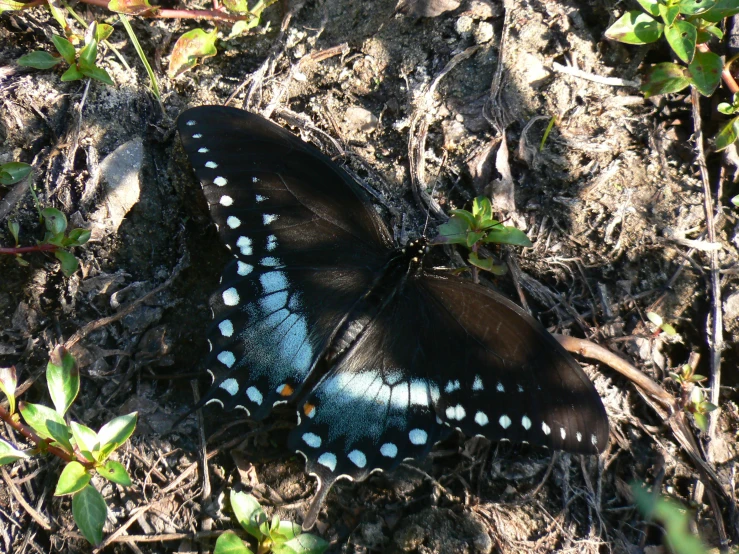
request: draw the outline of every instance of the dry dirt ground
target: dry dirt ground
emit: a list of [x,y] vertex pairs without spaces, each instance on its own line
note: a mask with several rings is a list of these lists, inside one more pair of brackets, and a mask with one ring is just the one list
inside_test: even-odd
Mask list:
[[[196,25],[192,21],[132,20],[162,87],[162,105],[150,94],[146,75],[119,23],[111,39],[133,69],[129,71],[103,46],[100,58],[118,86],[60,81],[61,70],[31,71],[15,66],[15,59],[34,49],[51,49],[52,19],[41,8],[0,15],[0,163],[17,160],[34,164],[33,184],[41,204],[62,209],[73,224],[94,229],[95,239],[77,251],[82,270],[65,279],[52,255],[30,254],[22,267],[11,255],[0,258],[0,366],[17,366],[27,401],[46,401],[43,373],[50,349],[85,328],[74,348],[84,380],[72,416],[94,428],[116,415],[139,411],[139,428],[119,456],[135,480],[128,490],[99,483],[110,507],[106,535],[129,523],[106,552],[208,552],[218,531],[234,526],[223,509],[223,494],[234,487],[251,492],[280,517],[300,521],[314,488],[301,459],[283,447],[289,416],[257,425],[211,408],[169,430],[207,385],[200,362],[207,350],[208,301],[229,254],[220,244],[173,127],[179,113],[190,106],[225,102],[267,115],[318,143],[382,194],[383,212],[401,237],[422,233],[426,210],[412,195],[413,185],[446,213],[482,193],[493,195],[498,211],[525,229],[535,246],[500,253],[514,269],[494,283],[518,302],[517,283],[532,312],[552,331],[589,339],[621,355],[676,397],[680,391],[667,372],[693,359],[702,375],[712,372],[712,313],[722,313],[724,329],[718,424],[710,441],[691,426],[703,459],[710,458],[718,482],[702,479],[715,494],[714,505],[699,485],[698,466],[676,435],[664,409],[609,366],[580,358],[606,404],[612,429],[609,449],[599,458],[552,454],[535,448],[456,437],[438,446],[431,457],[358,483],[340,483],[329,496],[315,531],[331,542],[331,552],[661,552],[662,532],[635,509],[628,484],[643,481],[691,506],[695,527],[711,546],[739,538],[733,485],[735,463],[739,223],[728,198],[738,194],[731,158],[712,153],[707,140],[708,183],[719,250],[713,275],[707,246],[706,196],[696,159],[690,94],[644,100],[633,84],[647,65],[670,59],[664,47],[634,48],[604,40],[603,33],[623,6],[609,0],[464,0],[458,8],[437,14],[422,11],[452,2],[421,0],[396,13],[396,0],[316,0],[269,7],[265,14],[269,29],[220,43],[218,56],[173,80],[166,76],[166,57],[176,36]],[[9,467],[0,484],[0,552],[91,552],[72,524],[69,500],[52,497],[60,463],[48,457]],[[0,187],[0,246],[12,246],[7,219],[19,221],[24,246],[43,236],[30,193],[15,198],[11,187]],[[133,197],[116,199],[126,217],[111,225],[99,217],[108,189],[122,182]],[[678,329],[677,338],[659,337],[645,319],[651,310]],[[705,137],[716,133],[715,103],[701,102]],[[8,489],[8,478],[52,530],[44,530]],[[108,14],[80,3],[75,8],[88,21]],[[541,152],[538,147],[550,117],[558,119]],[[716,311],[712,275],[722,295]],[[596,79],[569,74],[574,67]]]

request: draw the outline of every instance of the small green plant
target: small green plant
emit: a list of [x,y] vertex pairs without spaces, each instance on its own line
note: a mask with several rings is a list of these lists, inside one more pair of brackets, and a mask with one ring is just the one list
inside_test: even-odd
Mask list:
[[98,54],[98,43],[108,38],[114,29],[108,24],[97,25],[94,21],[87,30],[83,47],[78,52],[71,41],[58,35],[52,35],[52,41],[58,53],[54,54],[44,51],[35,51],[20,57],[17,63],[22,66],[32,67],[38,69],[50,69],[65,60],[69,67],[61,76],[61,81],[71,81],[83,79],[87,77],[95,79],[109,85],[113,86],[114,82],[106,70],[97,66],[96,62]]
[[54,409],[40,404],[17,402],[16,395],[17,380],[15,368],[0,368],[0,389],[8,399],[9,409],[0,408],[0,418],[34,446],[23,450],[0,438],[0,465],[9,464],[36,454],[52,454],[67,462],[56,485],[55,496],[72,496],[72,511],[75,522],[86,539],[95,546],[102,541],[102,532],[107,513],[107,507],[104,498],[91,482],[94,472],[114,483],[124,486],[131,486],[131,480],[124,466],[109,457],[128,440],[136,427],[137,413],[133,413],[115,418],[103,426],[97,432],[82,424],[64,418],[80,390],[80,377],[73,356],[61,346],[57,346],[52,353],[46,371],[47,385]]
[[533,246],[526,234],[512,226],[505,226],[493,218],[492,206],[489,199],[481,196],[474,199],[471,212],[463,209],[452,210],[450,220],[439,227],[439,236],[432,241],[433,244],[460,244],[471,250],[468,259],[471,266],[500,275],[505,272],[505,267],[495,263],[493,259],[480,257],[479,250],[482,245],[492,243],[509,244],[528,247]]
[[[301,527],[294,523],[280,520],[276,515],[270,520],[256,499],[251,495],[241,492],[236,492],[232,490],[230,494],[230,501],[231,507],[238,522],[245,531],[257,541],[257,554],[264,554],[271,552],[278,554],[321,554],[327,550],[329,544],[319,537],[308,533],[303,533]],[[236,533],[229,531],[220,536],[215,544],[214,554],[253,554]]]
[[708,415],[718,407],[706,399],[703,390],[699,385],[708,378],[695,373],[695,368],[687,364],[682,366],[679,372],[670,372],[670,377],[681,387],[682,393],[680,403],[685,411],[691,415],[695,424],[702,432],[706,432],[708,428]]
[[663,332],[667,335],[672,337],[677,335],[677,333],[673,326],[668,323],[664,322],[661,316],[654,312],[647,312],[646,315],[650,322],[655,325],[658,329],[657,333]]
[[640,483],[632,483],[631,488],[636,505],[642,514],[647,518],[658,522],[664,526],[665,541],[671,551],[677,554],[708,554],[709,551],[698,536],[694,535],[690,532],[688,511],[675,501],[648,491]]
[[[637,0],[644,11],[634,10],[625,13],[604,33],[607,38],[628,44],[641,45],[655,42],[664,37],[681,64],[669,62],[659,63],[651,68],[642,85],[642,91],[646,97],[680,91],[691,85],[702,95],[711,97],[723,77],[732,92],[738,92],[739,88],[730,73],[724,70],[724,65],[720,57],[709,50],[708,43],[712,38],[723,39],[723,33],[720,28],[720,21],[739,13],[739,6],[736,0]],[[735,117],[720,130],[716,138],[718,150],[725,148],[739,138],[739,126]],[[736,99],[731,104],[723,103],[719,111],[731,116],[737,109]]]
[[64,275],[68,277],[78,270],[79,264],[77,259],[68,249],[84,245],[90,238],[91,234],[89,230],[77,228],[67,232],[67,219],[61,211],[55,208],[46,208],[40,210],[39,214],[45,226],[45,234],[43,239],[34,246],[22,247],[18,246],[20,229],[17,222],[10,220],[8,224],[9,229],[15,241],[15,248],[0,248],[0,254],[15,255],[22,266],[28,264],[20,256],[25,253],[36,252],[53,252],[60,263],[60,267]]
[[32,172],[32,167],[28,164],[20,162],[10,162],[5,164],[0,165],[0,184],[5,185],[9,185],[18,183],[26,178]]

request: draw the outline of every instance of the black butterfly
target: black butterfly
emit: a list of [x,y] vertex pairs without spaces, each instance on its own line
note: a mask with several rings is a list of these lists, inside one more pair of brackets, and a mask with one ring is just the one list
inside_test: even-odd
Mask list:
[[222,402],[224,409],[243,408],[255,421],[265,418],[278,403],[295,403],[299,422],[289,437],[289,446],[307,459],[307,470],[318,478],[319,488],[303,527],[312,526],[331,483],[341,478],[360,480],[375,470],[391,470],[407,458],[421,458],[453,428],[496,441],[526,442],[560,450],[588,454],[603,451],[609,437],[608,421],[601,400],[581,368],[538,322],[501,295],[462,278],[437,274],[424,269],[425,239],[419,239],[398,250],[363,189],[342,169],[316,149],[262,117],[232,108],[205,106],[184,111],[177,122],[182,143],[202,186],[218,231],[235,258],[226,268],[213,302],[214,322],[207,335],[212,349],[208,362],[215,383],[205,400]]

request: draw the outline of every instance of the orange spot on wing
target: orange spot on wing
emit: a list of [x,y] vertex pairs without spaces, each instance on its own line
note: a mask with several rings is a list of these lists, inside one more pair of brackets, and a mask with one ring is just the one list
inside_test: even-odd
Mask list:
[[286,384],[284,384],[280,393],[281,396],[286,397],[290,396],[293,394],[294,390],[290,385]]
[[303,407],[304,414],[309,417],[311,416],[315,409],[315,405],[313,405],[309,403],[305,403]]

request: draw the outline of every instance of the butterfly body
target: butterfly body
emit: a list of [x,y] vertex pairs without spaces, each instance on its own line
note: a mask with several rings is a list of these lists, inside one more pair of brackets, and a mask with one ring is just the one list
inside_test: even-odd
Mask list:
[[227,409],[244,408],[254,420],[265,418],[278,403],[294,403],[299,422],[288,438],[288,446],[306,457],[308,471],[320,479],[322,492],[306,520],[310,526],[322,497],[338,478],[364,479],[372,471],[393,469],[406,458],[421,458],[452,429],[497,440],[524,442],[573,452],[597,453],[606,446],[609,425],[600,399],[580,367],[534,319],[501,295],[462,278],[435,273],[424,268],[425,239],[414,240],[403,249],[395,249],[388,230],[360,186],[329,158],[278,126],[258,116],[229,108],[207,106],[188,110],[179,117],[179,130],[183,145],[200,180],[220,235],[235,258],[226,268],[213,302],[214,322],[208,332],[212,350],[207,362],[215,383],[206,398],[220,402]]

